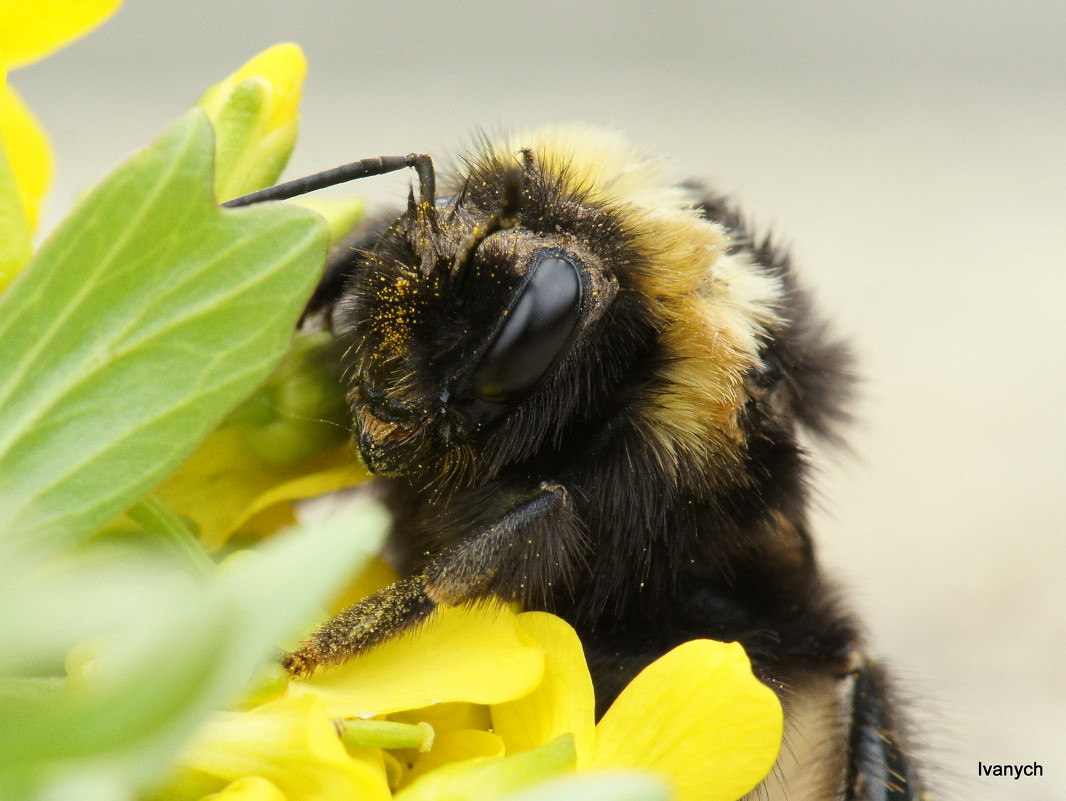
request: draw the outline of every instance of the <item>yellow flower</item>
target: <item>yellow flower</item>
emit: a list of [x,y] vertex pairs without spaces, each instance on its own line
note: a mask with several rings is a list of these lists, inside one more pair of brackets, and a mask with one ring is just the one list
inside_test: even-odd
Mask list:
[[[736,801],[768,775],[780,749],[783,715],[777,696],[753,676],[748,658],[739,644],[699,640],[680,645],[644,669],[623,692],[596,725],[592,683],[576,632],[560,618],[544,613],[516,613],[500,605],[480,608],[442,608],[414,634],[391,641],[342,667],[322,671],[309,681],[291,682],[281,696],[246,713],[232,713],[211,723],[182,760],[179,777],[160,797],[180,800],[218,791],[221,798],[341,798],[357,780],[368,798],[388,797],[391,790],[400,801],[488,799],[576,771],[611,782],[633,770],[659,778],[679,801]],[[331,771],[340,775],[335,794],[323,794]],[[256,784],[237,785],[239,779],[253,777]]]
[[14,90],[4,86],[0,90],[0,292],[32,257],[32,235],[42,199],[50,179],[51,167],[51,154],[44,131]]
[[4,289],[32,255],[32,234],[35,228],[42,200],[50,180],[52,158],[47,138],[39,123],[6,79],[7,69],[24,66],[45,56],[85,34],[101,23],[117,9],[121,0],[0,0],[0,292]]
[[[442,609],[416,636],[397,639],[344,666],[322,672],[310,681],[290,684],[289,697],[319,696],[332,716],[361,717],[393,713],[390,719],[430,721],[437,733],[432,749],[423,754],[408,754],[409,768],[399,783],[403,799],[487,797],[575,766],[586,771],[645,770],[664,778],[678,800],[734,801],[760,783],[775,762],[781,741],[783,714],[776,695],[752,675],[750,664],[741,645],[704,640],[685,643],[650,665],[627,687],[597,725],[594,719],[593,687],[578,636],[562,619],[541,612],[515,615],[504,608],[474,610]],[[489,704],[490,724],[478,719],[475,704]],[[435,718],[434,703],[450,702],[447,715]]]

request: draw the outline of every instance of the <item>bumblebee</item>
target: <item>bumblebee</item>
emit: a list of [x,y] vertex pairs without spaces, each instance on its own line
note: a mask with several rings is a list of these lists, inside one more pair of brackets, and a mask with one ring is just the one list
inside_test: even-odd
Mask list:
[[506,141],[485,141],[444,179],[439,201],[431,159],[417,155],[358,162],[319,183],[413,167],[420,178],[403,211],[361,230],[338,250],[308,308],[343,339],[358,450],[396,516],[387,552],[404,579],[339,614],[285,658],[294,677],[343,661],[422,622],[436,607],[496,598],[559,614],[576,628],[587,654],[600,715],[641,668],[684,641],[702,637],[742,643],[759,678],[777,692],[786,710],[786,740],[777,767],[753,796],[799,799],[915,799],[922,795],[883,669],[864,654],[860,628],[819,569],[809,530],[809,461],[803,438],[838,439],[851,384],[851,356],[817,315],[781,249],[753,237],[738,211],[701,185],[671,181],[664,166],[612,132],[575,127],[547,129]]

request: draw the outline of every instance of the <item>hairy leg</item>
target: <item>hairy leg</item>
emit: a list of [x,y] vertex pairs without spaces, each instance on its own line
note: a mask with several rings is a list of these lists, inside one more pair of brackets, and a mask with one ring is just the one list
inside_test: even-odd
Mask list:
[[319,667],[337,665],[384,642],[424,621],[440,604],[453,606],[490,597],[521,601],[524,605],[542,606],[548,599],[537,595],[568,582],[583,551],[582,529],[570,503],[567,491],[559,484],[543,483],[532,492],[523,494],[496,519],[477,526],[468,534],[430,559],[421,571],[390,586],[345,609],[309,636],[297,649],[283,657],[283,665],[292,676],[308,678]]

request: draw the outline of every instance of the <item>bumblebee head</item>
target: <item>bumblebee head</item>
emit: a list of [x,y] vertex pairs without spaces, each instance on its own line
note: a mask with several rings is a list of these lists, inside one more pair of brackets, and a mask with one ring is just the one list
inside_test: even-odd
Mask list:
[[797,425],[823,434],[837,409],[840,350],[826,340],[781,259],[763,259],[736,221],[710,207],[697,188],[670,181],[659,162],[648,160],[617,134],[580,129],[547,129],[523,139],[488,145],[460,165],[436,202],[421,172],[422,192],[409,197],[407,211],[359,257],[333,319],[349,343],[346,366],[361,456],[374,473],[410,476],[416,484],[454,489],[481,483],[528,459],[534,472],[547,472],[561,451],[610,452],[612,436],[623,428],[635,431],[641,446],[602,462],[659,474],[668,485],[688,485],[697,498],[734,486],[752,486],[758,476],[773,471],[755,451],[772,446],[798,455],[792,434]]
[[508,162],[495,158],[473,164],[445,201],[431,205],[410,195],[407,211],[379,240],[349,284],[343,314],[350,323],[349,378],[360,452],[369,469],[382,474],[427,474],[438,480],[471,480],[538,449],[547,436],[560,436],[561,424],[582,401],[579,386],[596,325],[613,300],[618,284],[609,263],[615,255],[604,243],[621,243],[621,235],[607,236],[604,219],[593,219],[577,197],[563,197],[540,169],[533,153],[526,149]]

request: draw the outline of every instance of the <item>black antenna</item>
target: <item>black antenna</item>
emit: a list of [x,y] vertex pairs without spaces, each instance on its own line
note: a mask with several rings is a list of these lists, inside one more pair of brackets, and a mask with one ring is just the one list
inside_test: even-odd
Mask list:
[[331,186],[366,177],[381,175],[411,167],[418,173],[420,185],[420,200],[431,210],[435,205],[435,173],[430,155],[413,153],[405,156],[389,156],[365,159],[259,190],[222,203],[223,207],[232,208],[245,206],[262,202],[288,199]]

